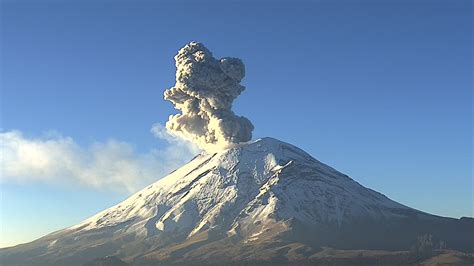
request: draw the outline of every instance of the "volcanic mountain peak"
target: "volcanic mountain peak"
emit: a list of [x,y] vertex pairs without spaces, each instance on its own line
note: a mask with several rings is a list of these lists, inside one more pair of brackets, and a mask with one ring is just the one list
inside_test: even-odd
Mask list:
[[270,138],[265,138],[238,145],[214,154],[200,154],[185,165],[133,195],[126,200],[72,227],[53,233],[35,241],[0,251],[0,258],[9,265],[80,265],[85,262],[108,256],[115,256],[135,265],[146,265],[158,262],[169,263],[199,261],[206,264],[210,261],[220,263],[232,261],[292,260],[290,253],[295,253],[298,259],[308,260],[319,248],[327,246],[343,249],[371,249],[408,250],[419,235],[432,234],[448,243],[449,247],[466,251],[472,251],[474,244],[468,233],[474,233],[473,219],[456,219],[439,217],[415,210],[391,200],[379,193],[364,187],[347,176],[320,162],[295,146]]
[[135,194],[123,202],[96,215],[71,229],[88,230],[131,223],[138,224],[132,229],[145,236],[176,231],[185,232],[190,236],[201,231],[217,227],[235,232],[241,223],[260,223],[270,218],[280,220],[295,218],[306,223],[335,222],[339,224],[352,218],[369,217],[380,219],[395,215],[408,208],[393,201],[378,193],[363,187],[348,177],[321,163],[303,151],[289,144],[270,138],[263,138],[250,143],[240,145],[211,155],[203,154],[197,156],[187,164],[160,180]]

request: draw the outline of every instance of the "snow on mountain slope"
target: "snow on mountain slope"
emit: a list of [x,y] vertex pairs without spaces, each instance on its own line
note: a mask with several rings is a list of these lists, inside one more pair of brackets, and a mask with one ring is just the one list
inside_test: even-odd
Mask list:
[[318,161],[297,147],[271,138],[264,138],[213,154],[201,154],[164,178],[136,193],[124,201],[74,226],[51,234],[32,242],[15,247],[0,250],[1,265],[79,265],[97,258],[113,255],[135,265],[147,265],[159,261],[165,263],[200,261],[208,262],[212,258],[219,262],[259,260],[284,256],[284,259],[308,257],[321,246],[329,246],[345,249],[357,248],[406,250],[419,234],[432,233],[451,243],[451,247],[467,250],[474,249],[474,243],[467,235],[474,232],[474,224],[472,220],[437,217],[410,208],[393,201],[381,194],[362,186],[347,176]]
[[[269,138],[263,138],[252,143],[229,149],[213,155],[200,155],[184,166],[159,181],[136,193],[125,201],[92,217],[71,229],[89,230],[117,225],[131,220],[136,225],[128,230],[134,230],[144,235],[163,232],[184,231],[190,236],[202,230],[219,226],[232,231],[242,222],[250,224],[266,220],[269,216],[276,215],[275,219],[287,219],[293,217],[305,223],[331,222],[340,223],[353,217],[371,217],[375,219],[384,219],[397,214],[398,210],[407,208],[374,191],[366,189],[350,178],[319,162],[301,150],[291,145]],[[151,225],[146,223],[154,216],[156,221]]]

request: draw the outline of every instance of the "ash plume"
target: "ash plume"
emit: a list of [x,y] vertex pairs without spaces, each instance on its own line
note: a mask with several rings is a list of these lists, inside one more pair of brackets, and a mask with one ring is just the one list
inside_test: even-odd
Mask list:
[[213,152],[230,147],[238,143],[251,140],[254,127],[247,118],[235,115],[231,109],[233,101],[246,88],[239,84],[245,74],[245,67],[242,61],[237,58],[226,57],[219,59],[214,58],[212,54],[202,43],[192,42],[182,48],[175,57],[176,65],[176,85],[164,91],[164,99],[173,103],[175,108],[182,113],[171,115],[165,126],[173,135],[189,140],[208,152]]

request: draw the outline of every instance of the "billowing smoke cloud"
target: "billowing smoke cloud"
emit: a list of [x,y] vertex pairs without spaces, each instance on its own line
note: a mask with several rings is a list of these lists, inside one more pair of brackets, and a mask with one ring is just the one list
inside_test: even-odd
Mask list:
[[164,98],[172,102],[182,114],[171,115],[166,125],[167,130],[180,137],[189,140],[208,152],[214,152],[231,146],[238,143],[251,140],[254,127],[247,118],[235,115],[231,109],[233,101],[246,88],[239,84],[245,74],[245,68],[243,63],[240,59],[227,57],[219,59],[215,59],[212,54],[203,44],[196,42],[191,42],[181,49],[175,57],[176,65],[176,82],[175,86],[165,91]]

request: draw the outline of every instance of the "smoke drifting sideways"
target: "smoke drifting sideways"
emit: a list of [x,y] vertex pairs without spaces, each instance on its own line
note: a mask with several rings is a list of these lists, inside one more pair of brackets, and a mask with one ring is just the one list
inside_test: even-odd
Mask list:
[[219,59],[214,58],[212,54],[202,43],[192,42],[182,48],[175,57],[176,65],[176,85],[164,91],[164,99],[172,102],[175,108],[182,113],[171,115],[166,124],[167,130],[172,134],[192,142],[208,153],[213,153],[236,145],[251,140],[254,127],[247,118],[235,115],[232,109],[232,103],[246,88],[239,84],[245,75],[245,67],[242,61],[237,58],[226,57]]

